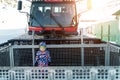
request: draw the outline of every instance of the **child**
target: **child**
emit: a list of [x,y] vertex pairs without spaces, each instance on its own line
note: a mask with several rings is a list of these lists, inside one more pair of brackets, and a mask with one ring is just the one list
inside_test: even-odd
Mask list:
[[47,67],[49,63],[50,61],[51,63],[51,58],[48,50],[46,50],[46,43],[45,42],[41,42],[39,45],[39,49],[40,49],[36,54],[36,62],[37,62],[39,67]]

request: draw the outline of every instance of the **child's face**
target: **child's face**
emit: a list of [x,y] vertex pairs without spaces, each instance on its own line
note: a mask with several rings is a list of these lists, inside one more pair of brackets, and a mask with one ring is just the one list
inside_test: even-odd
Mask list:
[[42,51],[45,51],[46,49],[46,47],[44,46],[40,46],[40,50]]

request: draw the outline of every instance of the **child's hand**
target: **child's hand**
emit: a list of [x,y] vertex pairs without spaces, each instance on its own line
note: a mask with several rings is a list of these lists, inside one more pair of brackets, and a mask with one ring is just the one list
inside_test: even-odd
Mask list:
[[48,58],[48,56],[45,57]]
[[36,62],[38,59],[38,55],[36,58]]

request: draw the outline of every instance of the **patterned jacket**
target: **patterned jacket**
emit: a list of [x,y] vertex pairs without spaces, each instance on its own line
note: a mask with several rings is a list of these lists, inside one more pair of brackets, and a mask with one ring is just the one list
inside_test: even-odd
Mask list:
[[48,66],[48,63],[51,62],[51,58],[48,50],[47,50],[43,52],[42,51],[38,51],[36,54],[36,60],[38,64],[38,66],[44,67]]

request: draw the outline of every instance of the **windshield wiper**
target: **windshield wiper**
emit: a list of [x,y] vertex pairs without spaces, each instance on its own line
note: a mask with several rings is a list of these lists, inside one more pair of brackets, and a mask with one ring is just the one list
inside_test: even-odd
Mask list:
[[55,21],[60,28],[62,28],[62,30],[64,30],[63,26],[60,24],[61,23],[56,20],[56,18],[51,14],[53,13],[50,13],[50,17]]
[[31,11],[32,15],[31,13],[30,18],[34,19],[39,25],[43,30],[44,28],[44,27],[34,15],[35,11],[34,13],[33,8],[37,8],[33,6],[31,9],[32,13]]
[[41,28],[44,28],[44,26],[40,23],[38,19],[32,15],[31,14],[32,19],[33,19],[38,23]]

